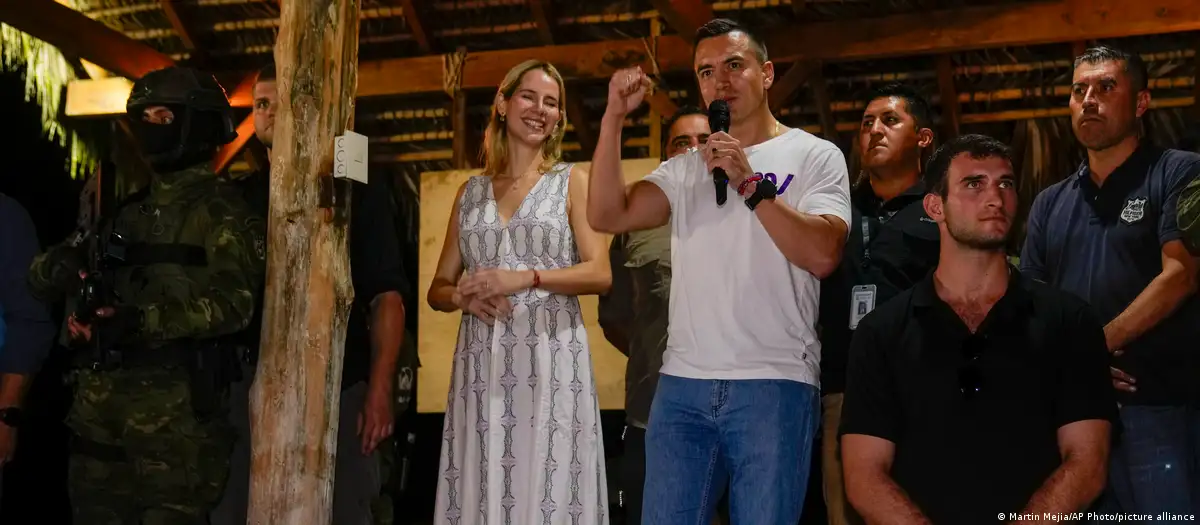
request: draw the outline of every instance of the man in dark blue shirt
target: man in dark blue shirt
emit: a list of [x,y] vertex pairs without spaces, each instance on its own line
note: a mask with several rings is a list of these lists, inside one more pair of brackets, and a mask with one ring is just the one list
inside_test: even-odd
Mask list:
[[4,327],[4,335],[0,343],[0,479],[2,479],[3,467],[12,457],[15,448],[23,398],[29,383],[50,351],[55,335],[55,327],[51,320],[48,307],[32,296],[25,281],[32,260],[39,250],[38,240],[33,223],[25,209],[18,202],[0,193],[0,322]]
[[1200,302],[1196,300],[1197,265],[1183,244],[1175,210],[1180,192],[1200,169],[1200,155],[1174,150],[1163,150],[1138,141],[1139,120],[1150,105],[1146,68],[1138,56],[1106,47],[1092,48],[1076,59],[1070,107],[1074,132],[1089,154],[1077,172],[1039,194],[1031,209],[1020,267],[1029,275],[1084,298],[1100,316],[1112,362],[1123,432],[1113,452],[1103,510],[1138,514],[1196,514],[1198,502],[1193,501],[1200,448],[1200,362],[1195,343],[1200,334]]

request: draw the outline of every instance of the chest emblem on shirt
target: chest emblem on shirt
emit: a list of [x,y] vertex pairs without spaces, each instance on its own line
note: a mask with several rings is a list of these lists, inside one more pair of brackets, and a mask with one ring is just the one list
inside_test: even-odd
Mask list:
[[1145,210],[1146,198],[1132,198],[1127,201],[1119,217],[1122,221],[1128,224],[1132,224],[1141,220],[1145,214]]

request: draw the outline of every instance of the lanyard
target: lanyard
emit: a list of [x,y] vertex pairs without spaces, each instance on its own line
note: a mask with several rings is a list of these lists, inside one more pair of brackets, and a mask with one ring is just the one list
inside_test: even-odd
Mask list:
[[863,263],[864,267],[869,265],[870,260],[869,241],[870,243],[869,216],[863,213],[862,218],[861,229],[863,240]]

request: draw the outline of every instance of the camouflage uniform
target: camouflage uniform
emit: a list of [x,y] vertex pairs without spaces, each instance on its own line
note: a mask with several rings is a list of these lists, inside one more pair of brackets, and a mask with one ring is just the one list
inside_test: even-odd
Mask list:
[[1183,240],[1192,254],[1200,257],[1200,177],[1195,177],[1180,194],[1178,205],[1178,225],[1183,233]]
[[[124,355],[122,364],[112,369],[74,368],[68,377],[75,396],[66,422],[73,434],[69,481],[75,523],[91,525],[174,524],[206,523],[206,515],[222,494],[233,437],[226,418],[227,400],[219,387],[211,411],[196,411],[194,359],[220,363],[234,349],[217,344],[219,337],[235,333],[249,323],[264,274],[264,221],[252,213],[237,189],[217,178],[205,162],[172,172],[157,171],[144,199],[122,206],[101,233],[120,232],[130,248],[126,264],[113,269],[111,281],[117,309],[130,313],[118,347]],[[47,298],[70,297],[78,289],[81,252],[66,242],[35,259],[30,272],[30,284],[36,295]],[[150,247],[190,247],[194,256],[202,251],[203,260],[135,260],[133,246]],[[91,355],[85,351],[78,356],[81,364]]]

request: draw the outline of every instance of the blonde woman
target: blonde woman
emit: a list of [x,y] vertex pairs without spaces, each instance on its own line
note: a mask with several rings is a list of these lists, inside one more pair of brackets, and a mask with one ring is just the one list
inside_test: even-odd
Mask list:
[[587,172],[560,161],[565,128],[563,79],[551,64],[530,60],[510,69],[496,95],[483,147],[484,174],[469,178],[459,190],[427,302],[442,313],[463,309],[445,418],[435,524],[608,524],[604,458],[598,406],[587,336],[577,295],[605,293],[611,282],[605,240],[587,224]]

